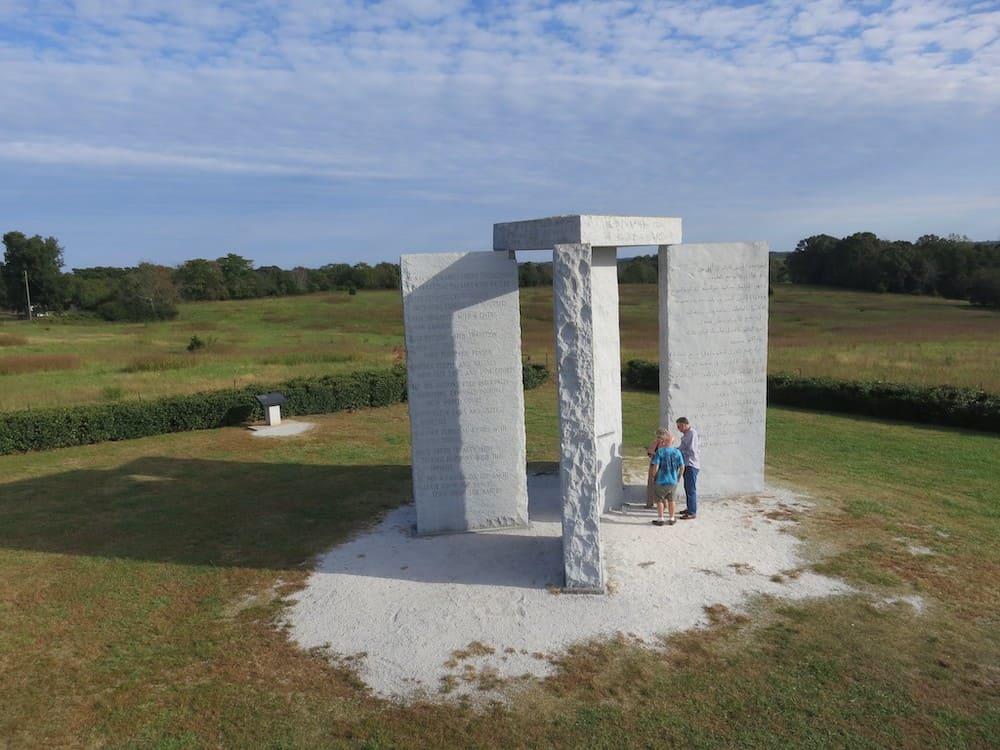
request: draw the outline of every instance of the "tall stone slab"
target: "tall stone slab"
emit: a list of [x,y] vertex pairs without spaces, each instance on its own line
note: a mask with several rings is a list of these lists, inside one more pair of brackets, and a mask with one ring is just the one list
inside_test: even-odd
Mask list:
[[412,446],[413,486],[419,535],[525,526],[528,522],[526,460],[517,265],[512,255],[490,252],[403,255],[401,268]]
[[600,536],[600,520],[602,504],[598,432],[597,399],[598,380],[595,362],[595,314],[593,277],[594,256],[591,246],[584,244],[555,245],[553,256],[553,285],[561,456],[560,471],[563,504],[562,519],[565,586],[567,591],[594,593],[604,592],[604,564]]
[[624,500],[622,453],[623,428],[622,423],[620,331],[619,316],[619,296],[616,247],[593,247],[591,273],[594,339],[595,379],[595,420],[596,424],[599,484],[603,511],[616,509]]
[[763,490],[764,470],[768,304],[768,245],[762,242],[748,243],[684,244],[659,247],[660,425],[672,427],[677,418],[685,415],[698,430],[701,444],[701,469],[698,494],[723,495],[757,492]]

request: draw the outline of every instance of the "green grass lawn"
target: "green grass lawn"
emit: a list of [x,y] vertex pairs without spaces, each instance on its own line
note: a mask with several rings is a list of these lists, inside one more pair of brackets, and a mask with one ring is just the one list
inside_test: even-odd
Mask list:
[[[57,319],[0,322],[0,411],[183,393],[389,364],[402,357],[402,313],[398,291],[334,293],[287,298],[183,304],[177,321],[152,324],[113,324],[94,321],[64,322]],[[852,379],[875,378],[915,383],[978,386],[1000,392],[1000,313],[974,308],[965,303],[918,296],[872,294],[779,284],[771,301],[769,370]],[[621,296],[622,358],[657,358],[656,285],[622,285]],[[537,362],[552,361],[552,313],[551,288],[529,288],[521,291],[523,353]],[[193,355],[185,349],[193,335],[208,344]]]
[[[350,671],[292,647],[274,623],[286,599],[302,584],[315,554],[364,527],[409,497],[409,438],[405,405],[317,417],[317,430],[291,442],[258,441],[239,429],[188,433],[0,458],[0,747],[530,747],[717,746],[995,747],[1000,731],[1000,492],[995,474],[1000,461],[1000,439],[986,435],[779,409],[769,410],[768,471],[771,480],[798,485],[815,495],[817,506],[798,526],[820,571],[844,577],[859,589],[857,595],[804,603],[759,599],[745,616],[713,608],[711,629],[673,637],[666,653],[651,653],[624,641],[582,645],[563,657],[557,675],[529,689],[510,706],[398,705],[371,698]],[[551,383],[527,394],[529,460],[552,461],[557,453],[554,389]],[[626,443],[636,454],[656,422],[656,396],[625,393]],[[906,603],[884,603],[887,597],[915,595],[927,604],[921,615]],[[926,547],[934,554],[914,556],[909,545]]]

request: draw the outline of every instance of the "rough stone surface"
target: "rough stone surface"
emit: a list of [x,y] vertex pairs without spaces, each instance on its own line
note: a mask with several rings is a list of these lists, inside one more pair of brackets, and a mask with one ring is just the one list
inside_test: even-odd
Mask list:
[[602,510],[607,511],[616,508],[624,501],[622,473],[622,422],[619,296],[617,270],[617,249],[613,247],[594,247],[591,276],[593,313],[595,374],[595,417],[597,440],[599,490],[602,494]]
[[418,534],[433,534],[527,525],[526,463],[517,268],[514,258],[493,252],[404,255],[401,259],[402,287],[408,374],[408,394],[412,439],[413,482]]
[[560,435],[560,476],[563,504],[562,519],[565,586],[566,590],[604,591],[604,567],[600,536],[600,521],[602,498],[600,490],[597,429],[593,288],[593,252],[588,244],[555,245],[553,256],[553,284]]
[[673,428],[675,419],[685,415],[698,430],[701,443],[701,469],[698,494],[723,495],[760,492],[763,487],[764,469],[768,303],[768,248],[765,242],[713,244],[685,244],[659,248],[660,398],[661,425]]
[[494,224],[494,250],[537,250],[553,248],[559,244],[582,243],[597,247],[649,246],[677,243],[681,241],[681,218],[593,215],[567,215],[532,220]]

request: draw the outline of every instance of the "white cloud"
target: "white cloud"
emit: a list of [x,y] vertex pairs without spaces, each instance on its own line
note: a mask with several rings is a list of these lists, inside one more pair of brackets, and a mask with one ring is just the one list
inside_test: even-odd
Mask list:
[[[386,195],[456,196],[489,193],[556,208],[630,209],[608,203],[722,194],[766,178],[770,188],[791,196],[828,163],[845,162],[843,170],[863,170],[881,153],[879,178],[889,179],[895,160],[921,159],[923,130],[900,141],[918,124],[944,141],[959,140],[1000,114],[1000,14],[992,2],[971,6],[958,0],[870,3],[824,0],[734,5],[697,0],[670,3],[663,0],[515,0],[470,4],[436,0],[253,1],[219,5],[195,0],[78,0],[64,3],[0,2],[0,97],[0,161],[93,169],[315,177],[343,184],[382,179]],[[984,157],[999,156],[996,145],[984,144]]]

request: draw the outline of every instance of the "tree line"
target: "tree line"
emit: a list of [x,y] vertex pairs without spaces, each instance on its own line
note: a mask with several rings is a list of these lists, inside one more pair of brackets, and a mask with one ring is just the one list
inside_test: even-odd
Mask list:
[[[400,285],[399,265],[390,263],[329,264],[318,268],[298,267],[288,270],[273,265],[256,267],[253,261],[234,253],[212,260],[199,258],[186,261],[175,267],[146,263],[127,268],[109,267],[76,268],[64,274],[63,249],[55,237],[27,236],[19,232],[8,232],[3,236],[4,258],[0,267],[0,309],[26,310],[28,293],[35,311],[76,311],[100,315],[104,319],[141,321],[176,317],[180,301],[208,301],[294,295],[333,290],[345,290],[352,293],[359,289],[398,289]],[[25,289],[25,271],[29,285]]]
[[[27,310],[27,293],[37,311],[79,311],[112,320],[170,319],[177,315],[179,301],[205,301],[293,295],[332,290],[399,289],[400,267],[392,263],[327,264],[319,268],[298,267],[288,270],[273,265],[256,267],[253,261],[233,252],[213,260],[196,258],[171,267],[146,262],[129,268],[105,267],[80,268],[64,274],[63,249],[55,237],[27,236],[17,231],[3,235],[4,257],[0,267],[0,309]],[[883,240],[868,232],[838,238],[828,235],[816,235],[800,241],[793,253],[771,257],[771,281],[830,285],[869,291],[932,294],[1000,307],[1000,242],[974,242],[965,237],[926,235],[913,242]],[[656,283],[658,264],[655,254],[619,260],[618,275],[620,283]],[[552,285],[552,263],[522,262],[518,268],[520,287]]]
[[883,240],[868,231],[839,238],[823,234],[801,240],[793,253],[787,256],[787,271],[790,282],[835,286],[868,291],[936,295],[956,299],[965,299],[979,305],[1000,306],[1000,242],[975,242],[964,236],[952,235],[943,238],[936,235],[924,235],[915,242]]

